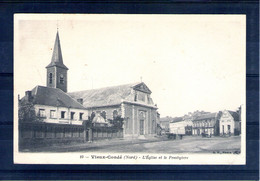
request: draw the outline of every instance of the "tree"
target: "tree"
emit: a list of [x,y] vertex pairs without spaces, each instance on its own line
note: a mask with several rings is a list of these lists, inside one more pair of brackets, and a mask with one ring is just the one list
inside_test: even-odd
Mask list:
[[19,121],[28,122],[37,121],[41,121],[42,119],[37,116],[34,106],[31,102],[28,102],[22,105],[19,105],[18,115]]
[[95,116],[95,112],[92,112],[90,117],[89,118],[90,121],[94,121],[93,120]]
[[110,124],[114,125],[112,126],[118,128],[122,128],[124,119],[122,118],[120,117],[122,116],[116,116],[113,120],[109,119]]

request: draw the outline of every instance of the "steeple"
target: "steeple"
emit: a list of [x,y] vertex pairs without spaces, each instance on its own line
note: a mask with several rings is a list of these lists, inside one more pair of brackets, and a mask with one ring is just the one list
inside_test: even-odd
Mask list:
[[63,63],[63,60],[62,55],[60,42],[58,29],[57,31],[56,38],[53,50],[52,58],[51,62],[46,68],[50,67],[55,66],[69,70],[68,69]]
[[47,73],[47,87],[58,88],[64,91],[65,92],[67,92],[67,74],[68,68],[63,64],[63,60],[62,55],[60,42],[58,29],[57,32],[54,46],[53,51],[51,62],[47,67],[46,65]]

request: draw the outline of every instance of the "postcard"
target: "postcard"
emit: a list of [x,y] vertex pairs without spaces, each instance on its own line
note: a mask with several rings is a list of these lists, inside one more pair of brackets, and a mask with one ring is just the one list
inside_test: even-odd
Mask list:
[[244,165],[246,161],[246,15],[228,15],[124,14],[14,14],[14,159],[14,164],[141,164],[172,165]]

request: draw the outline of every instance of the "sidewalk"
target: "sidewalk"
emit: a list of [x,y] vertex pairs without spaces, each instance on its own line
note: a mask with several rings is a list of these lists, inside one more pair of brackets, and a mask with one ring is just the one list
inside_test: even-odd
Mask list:
[[33,148],[29,150],[23,150],[26,152],[28,151],[31,152],[75,152],[75,151],[79,152],[102,149],[116,146],[129,145],[141,144],[146,143],[155,142],[168,141],[168,139],[164,137],[150,137],[152,138],[140,139],[134,139],[126,138],[128,139],[120,138],[110,139],[94,141],[94,142],[77,143],[73,143],[66,145],[54,145],[46,147],[34,148]]

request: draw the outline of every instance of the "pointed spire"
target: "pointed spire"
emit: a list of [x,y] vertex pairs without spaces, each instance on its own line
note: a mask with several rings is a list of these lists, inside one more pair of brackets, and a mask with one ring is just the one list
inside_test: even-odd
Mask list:
[[68,71],[68,68],[63,64],[63,60],[62,55],[60,42],[58,28],[57,31],[55,43],[54,45],[52,58],[51,62],[46,68],[50,67],[55,66],[67,69]]

